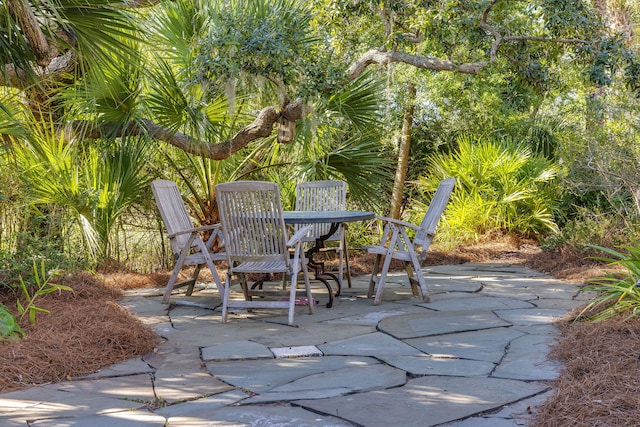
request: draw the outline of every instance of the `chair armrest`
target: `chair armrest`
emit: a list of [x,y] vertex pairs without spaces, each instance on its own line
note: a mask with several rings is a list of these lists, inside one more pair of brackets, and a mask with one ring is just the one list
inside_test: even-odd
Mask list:
[[387,217],[384,217],[376,215],[375,218],[384,222],[392,224],[398,226],[400,226],[413,229],[413,230],[418,231],[422,230],[420,227],[414,224],[400,220],[395,219]]
[[211,225],[207,225],[193,228],[187,229],[168,235],[168,238],[172,238],[178,236],[178,235],[187,234],[198,233],[209,230],[215,229],[219,229],[221,226],[221,224],[215,224]]
[[312,229],[312,225],[307,225],[305,226],[300,228],[287,242],[287,246],[290,247],[295,245],[298,241],[302,241],[303,237],[307,236]]

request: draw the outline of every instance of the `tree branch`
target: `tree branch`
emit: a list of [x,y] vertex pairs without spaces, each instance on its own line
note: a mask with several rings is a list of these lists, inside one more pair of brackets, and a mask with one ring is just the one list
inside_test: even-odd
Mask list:
[[25,37],[28,41],[39,65],[44,66],[48,65],[57,52],[55,48],[52,49],[46,37],[42,31],[36,17],[31,8],[24,0],[7,0],[7,5],[10,12],[19,25]]
[[347,69],[347,76],[352,80],[360,76],[368,66],[373,64],[386,65],[396,62],[404,63],[422,69],[437,71],[455,71],[466,74],[477,74],[480,70],[489,64],[485,62],[457,64],[451,61],[424,56],[414,55],[397,51],[391,51],[387,52],[376,49],[371,49],[363,55]]
[[[303,111],[301,103],[296,102],[286,104],[283,109],[279,111],[273,106],[266,107],[261,110],[254,121],[240,130],[229,140],[218,143],[212,143],[201,141],[179,132],[174,132],[155,123],[148,119],[143,119],[137,123],[132,123],[124,128],[115,136],[120,137],[126,135],[146,135],[174,146],[190,154],[217,160],[226,159],[255,140],[267,137],[271,135],[275,124],[281,116],[291,120],[297,120],[302,118]],[[97,127],[84,121],[77,121],[72,124],[72,129],[77,132],[82,132],[83,137],[98,138],[107,133],[108,124],[101,124]]]

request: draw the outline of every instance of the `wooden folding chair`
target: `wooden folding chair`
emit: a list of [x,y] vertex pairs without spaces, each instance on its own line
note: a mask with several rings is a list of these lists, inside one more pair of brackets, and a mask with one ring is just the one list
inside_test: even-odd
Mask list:
[[[346,200],[347,186],[345,182],[339,181],[324,180],[301,183],[296,185],[296,194],[295,211],[337,211],[346,209]],[[332,251],[336,253],[338,257],[338,274],[339,288],[341,290],[346,269],[346,276],[349,288],[351,285],[351,280],[348,251],[346,239],[345,225],[341,224],[336,232],[325,240],[325,243],[329,241],[336,241],[338,245],[330,246],[324,246],[322,251]],[[304,238],[306,242],[314,242],[318,236],[323,236],[329,233],[331,224],[327,223],[320,223],[316,224],[312,224],[312,230],[309,236]]]
[[[424,302],[430,302],[428,290],[421,267],[434,235],[441,216],[445,209],[455,185],[455,178],[449,178],[441,181],[424,217],[419,226],[402,221],[386,217],[376,217],[384,222],[383,234],[380,244],[367,247],[368,253],[377,254],[369,286],[368,297],[371,298],[375,292],[374,304],[380,304],[386,279],[391,261],[395,259],[403,261],[407,272],[413,295],[418,296],[420,290]],[[414,239],[410,238],[407,229],[415,231]]]
[[[255,181],[239,181],[216,185],[216,194],[228,266],[223,293],[222,321],[226,322],[229,308],[288,308],[288,324],[292,325],[294,320],[296,297],[301,291],[307,293],[303,305],[308,305],[310,315],[314,310],[314,300],[312,295],[306,261],[303,249],[303,237],[310,233],[311,226],[303,227],[296,232],[293,237],[289,238],[283,217],[279,188],[276,183]],[[285,283],[288,275],[291,288],[287,291],[280,287],[276,290],[250,288],[247,282],[247,274],[258,274],[283,273]],[[237,277],[242,289],[244,300],[230,300],[230,290],[232,279]],[[305,287],[305,291],[297,290],[298,275],[302,271]],[[264,297],[286,297],[274,300]],[[291,248],[293,257],[289,258]]]
[[[167,285],[162,301],[165,305],[169,302],[172,289],[188,286],[186,295],[191,295],[202,267],[206,264],[210,270],[217,287],[222,297],[223,286],[214,264],[215,261],[226,261],[226,256],[223,252],[212,251],[214,242],[218,240],[218,247],[222,246],[222,236],[220,224],[198,227],[194,227],[185,207],[184,202],[175,182],[168,180],[154,180],[151,185],[156,203],[166,229],[175,260],[173,271]],[[175,283],[182,268],[191,265],[195,265],[195,270],[189,279]],[[203,233],[210,233],[206,243],[202,237]]]

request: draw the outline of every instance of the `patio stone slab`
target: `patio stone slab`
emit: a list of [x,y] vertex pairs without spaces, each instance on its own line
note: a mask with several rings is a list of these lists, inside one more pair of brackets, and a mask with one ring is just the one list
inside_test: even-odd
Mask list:
[[525,427],[529,425],[525,420],[520,420],[483,417],[472,417],[461,421],[457,421],[441,425],[441,427]]
[[30,426],[43,427],[82,427],[86,426],[97,427],[129,427],[133,425],[141,427],[164,427],[167,420],[163,417],[150,412],[146,410],[138,410],[136,411],[118,412],[101,415],[97,415],[77,418],[58,418],[46,420],[40,420],[30,424]]
[[335,415],[358,424],[370,427],[386,427],[390,426],[417,427],[432,426],[464,418],[483,411],[488,411],[536,394],[544,390],[546,386],[537,384],[511,380],[473,377],[468,378],[458,377],[444,377],[430,376],[410,380],[405,386],[386,390],[382,390],[329,399],[295,401],[297,405],[326,414]]
[[537,412],[537,408],[553,396],[553,389],[511,404],[507,405],[496,412],[486,414],[485,417],[495,419],[500,418],[517,420],[522,421],[532,419]]
[[151,299],[144,297],[142,293],[136,293],[138,294],[123,297],[119,302],[119,304],[130,311],[131,313],[141,317],[148,316],[167,315],[167,307]]
[[155,399],[151,375],[147,374],[138,374],[140,375],[126,376],[122,377],[74,381],[70,382],[64,382],[43,386],[44,389],[56,390],[66,392],[77,394],[92,394],[100,396],[103,398],[114,398],[142,402],[153,402]]
[[387,317],[396,316],[418,312],[423,310],[410,306],[405,307],[390,310],[374,311],[372,313],[371,309],[364,313],[359,315],[352,315],[326,321],[326,323],[335,324],[364,325],[372,326],[375,327],[382,319]]
[[452,358],[438,358],[425,355],[421,356],[383,356],[382,360],[386,363],[399,369],[403,370],[412,375],[432,375],[455,376],[488,376],[495,367],[495,363],[475,360],[468,360]]
[[91,374],[76,378],[76,380],[83,379],[88,379],[103,378],[134,375],[137,374],[149,374],[153,372],[153,368],[146,362],[139,358],[134,358],[99,370]]
[[249,341],[237,341],[233,342],[229,342],[208,347],[202,349],[202,359],[206,361],[213,360],[230,360],[253,359],[272,358],[275,356],[268,347],[262,344]]
[[161,369],[183,369],[186,371],[196,370],[201,366],[202,362],[199,356],[199,349],[193,347],[191,353],[184,353],[185,349],[178,349],[173,346],[166,345],[168,346],[161,346],[157,352],[144,356],[146,362],[156,370]]
[[511,284],[504,283],[500,281],[490,282],[485,281],[483,284],[483,289],[482,294],[485,296],[509,298],[516,300],[527,301],[533,302],[539,298],[533,289]]
[[504,359],[496,369],[492,375],[493,377],[526,380],[554,380],[559,376],[560,363],[548,360],[548,355],[551,343],[548,337],[537,335],[526,335],[512,341]]
[[16,424],[22,426],[27,426],[27,420],[89,416],[94,414],[129,411],[139,408],[144,405],[135,401],[109,397],[99,394],[89,393],[81,391],[62,391],[54,389],[41,387],[34,387],[29,389],[1,394],[0,399],[0,425],[5,426]]
[[552,324],[567,316],[567,310],[532,308],[530,309],[498,310],[494,311],[498,316],[506,321],[518,326],[524,326],[542,324]]
[[442,293],[454,292],[465,293],[475,293],[480,291],[482,287],[482,281],[471,279],[473,278],[462,279],[458,277],[440,277],[436,275],[428,275],[424,277],[430,294],[436,295]]
[[494,412],[488,412],[478,416],[469,418],[459,421],[454,421],[443,425],[442,427],[474,427],[479,426],[483,427],[504,426],[510,426],[525,427],[533,425],[533,421],[538,411],[538,407],[553,395],[553,391],[550,390],[505,406]]
[[577,299],[567,299],[549,298],[545,298],[534,301],[530,301],[538,308],[545,309],[550,309],[565,310],[567,313],[575,309],[581,308],[587,304],[585,302]]
[[351,366],[333,371],[309,375],[274,388],[257,396],[247,399],[247,403],[275,401],[286,401],[304,399],[319,399],[366,391],[382,389],[404,385],[407,381],[405,371],[381,364],[373,365]]
[[374,333],[338,341],[318,346],[325,355],[362,356],[380,357],[386,355],[398,355],[411,356],[420,355],[421,352],[403,342],[383,333],[376,332]]
[[200,397],[223,392],[230,390],[232,387],[213,377],[208,372],[196,371],[187,371],[180,369],[161,369],[156,372],[154,382],[154,387],[157,398],[169,402],[182,401],[194,399]]
[[245,405],[238,407],[223,407],[211,412],[203,420],[196,417],[176,417],[170,419],[171,425],[183,427],[225,426],[242,427],[256,426],[291,427],[353,427],[353,424],[331,416],[318,414],[298,407],[279,405],[275,404],[270,406],[262,405],[257,406],[251,405]]
[[445,297],[435,298],[429,303],[420,304],[421,306],[435,310],[440,311],[480,310],[493,310],[504,309],[527,308],[536,308],[533,304],[528,302],[499,297],[481,296],[458,293],[449,294]]
[[332,372],[349,367],[356,367],[380,364],[375,359],[367,357],[355,357],[325,356],[320,357],[273,359],[210,362],[206,365],[212,375],[228,384],[257,393],[263,393],[301,378],[327,372]]
[[506,349],[511,341],[519,337],[523,336],[525,332],[512,328],[494,328],[485,330],[476,331],[417,338],[404,340],[406,343],[422,351],[435,357],[448,357],[491,362],[498,363],[504,357]]
[[227,405],[233,405],[250,396],[241,390],[234,390],[177,404],[166,406],[155,411],[155,413],[164,417],[168,420],[169,425],[182,426],[181,420],[185,421],[190,420],[193,422],[197,420],[204,423],[213,412]]
[[529,268],[501,263],[466,263],[457,265],[443,265],[426,267],[426,270],[432,273],[463,275],[474,277],[481,276],[506,276],[511,277],[514,275],[520,275],[530,277],[543,276],[545,275]]
[[509,326],[510,324],[489,311],[452,311],[450,312],[427,312],[418,315],[414,314],[387,318],[382,320],[378,326],[380,330],[400,339],[421,337],[425,336],[447,334],[447,333],[471,331]]

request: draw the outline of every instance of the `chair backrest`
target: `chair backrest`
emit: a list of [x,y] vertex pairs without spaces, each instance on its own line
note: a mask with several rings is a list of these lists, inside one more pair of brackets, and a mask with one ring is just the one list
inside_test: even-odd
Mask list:
[[277,184],[272,182],[252,181],[238,181],[216,185],[216,196],[228,260],[231,267],[235,262],[252,261],[269,261],[284,260],[288,263],[289,256],[286,244],[288,237],[282,212],[279,188]]
[[[182,197],[175,182],[168,180],[154,180],[151,184],[152,191],[160,214],[169,235],[193,228],[193,224],[188,214]],[[179,254],[186,244],[190,234],[186,233],[170,239],[172,250],[174,254]]]
[[[347,186],[345,182],[339,181],[324,180],[301,183],[296,185],[296,197],[295,210],[304,211],[309,211],[313,210],[322,211],[334,211],[346,209],[346,198]],[[312,224],[312,229],[311,236],[321,236],[327,234],[330,228],[330,224],[318,223],[320,224]]]
[[445,209],[456,182],[455,178],[447,178],[440,182],[424,217],[420,225],[421,230],[417,232],[413,242],[417,245],[428,246],[424,244],[429,243],[436,230],[439,221]]

